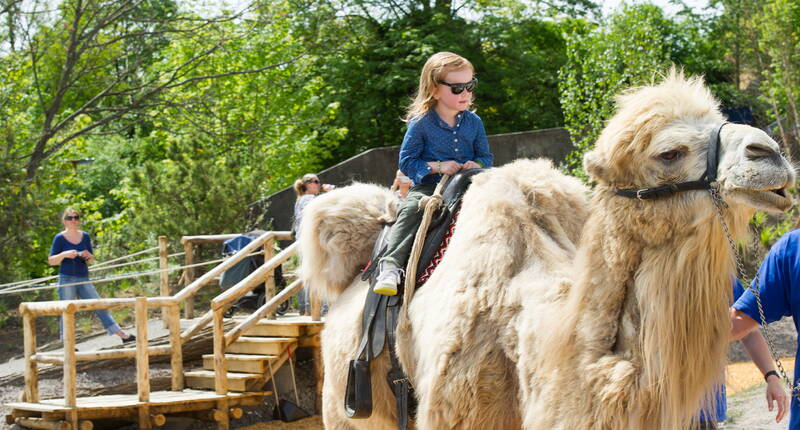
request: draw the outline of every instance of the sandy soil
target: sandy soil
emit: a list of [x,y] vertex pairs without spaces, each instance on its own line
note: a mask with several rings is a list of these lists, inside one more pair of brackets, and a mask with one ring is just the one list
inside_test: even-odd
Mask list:
[[[787,428],[788,417],[780,424],[774,423],[775,413],[767,410],[764,394],[765,385],[758,369],[752,364],[741,346],[734,344],[729,355],[730,363],[727,370],[728,410],[729,419],[725,428],[729,430],[776,430]],[[267,398],[262,406],[245,408],[245,417],[232,422],[232,427],[249,430],[317,430],[323,428],[321,417],[315,416],[292,423],[272,421],[273,399]],[[79,375],[78,386],[82,389],[93,389],[135,382],[135,369],[131,367],[99,370]],[[772,333],[778,353],[783,357],[782,361],[785,368],[792,372],[797,344],[795,329],[790,320],[785,320],[772,326]],[[298,352],[297,374],[301,408],[311,411],[314,407],[314,397],[313,364],[308,357],[301,357]],[[170,420],[165,427],[173,430],[186,429],[212,429],[216,426],[197,421],[185,420]],[[119,343],[118,339],[106,336],[86,337],[79,348],[88,350]],[[62,381],[58,378],[40,380],[40,390],[44,397],[61,396]],[[16,401],[22,385],[0,387],[0,403]],[[0,377],[20,371],[22,367],[20,359],[12,359],[0,365]],[[151,378],[169,376],[169,365],[152,365]],[[0,420],[0,429],[13,429]],[[0,406],[0,414],[4,415],[10,411]],[[135,429],[135,425],[121,428]],[[154,333],[159,329],[153,326]]]

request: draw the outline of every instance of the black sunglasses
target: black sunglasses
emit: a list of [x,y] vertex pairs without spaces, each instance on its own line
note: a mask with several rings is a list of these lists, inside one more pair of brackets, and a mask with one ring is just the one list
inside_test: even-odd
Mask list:
[[74,216],[65,216],[64,219],[68,221],[77,220],[81,219],[80,218],[80,216],[76,215]]
[[314,183],[318,184],[321,182],[317,179],[313,179],[305,181],[306,184],[310,183]]
[[450,87],[452,93],[456,95],[461,94],[465,90],[469,92],[473,92],[476,85],[478,81],[474,76],[471,81],[464,83],[449,83],[442,81],[439,82],[439,84],[445,85]]

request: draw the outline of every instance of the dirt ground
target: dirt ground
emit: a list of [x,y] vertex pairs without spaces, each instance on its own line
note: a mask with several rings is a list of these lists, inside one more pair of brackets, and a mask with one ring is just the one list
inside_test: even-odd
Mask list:
[[[776,430],[787,428],[788,417],[780,424],[774,423],[775,413],[767,410],[764,394],[765,385],[759,371],[750,361],[742,347],[737,343],[732,346],[729,356],[730,364],[727,369],[728,413],[729,418],[725,430]],[[232,428],[251,430],[316,430],[323,429],[321,417],[317,415],[291,423],[272,421],[273,399],[267,398],[262,406],[245,408],[245,417],[232,421]],[[131,367],[99,370],[79,375],[78,382],[79,388],[88,390],[128,383],[135,381],[135,369]],[[782,358],[783,365],[791,373],[794,366],[794,357],[797,344],[795,329],[791,321],[787,319],[770,327],[778,353]],[[298,352],[297,373],[301,408],[312,412],[315,400],[314,396],[313,363],[308,357],[304,358]],[[6,355],[0,365],[0,377],[20,371],[19,360],[9,360],[9,355],[16,355],[16,348],[10,347],[20,341],[11,339],[13,332],[1,337],[4,345],[0,349],[0,354]],[[214,429],[213,425],[192,420],[176,421],[170,420],[165,428],[176,430],[190,429],[194,430]],[[62,383],[60,378],[40,380],[40,390],[43,396],[52,397],[61,395]],[[6,386],[0,387],[0,403],[16,401],[22,386]],[[167,377],[170,370],[168,365],[152,365],[150,378]],[[107,336],[86,338],[86,344],[102,342],[119,342]],[[0,415],[8,414],[8,410],[0,405]],[[6,425],[1,419],[0,429],[15,428]],[[117,427],[110,428],[135,429],[135,426]]]
[[323,429],[322,420],[320,416],[314,416],[291,423],[284,423],[279,421],[275,421],[266,423],[261,423],[241,428],[241,430],[319,430]]

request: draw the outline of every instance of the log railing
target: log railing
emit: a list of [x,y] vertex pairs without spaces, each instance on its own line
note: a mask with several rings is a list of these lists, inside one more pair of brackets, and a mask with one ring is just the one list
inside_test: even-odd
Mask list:
[[[172,376],[171,387],[175,392],[184,389],[182,347],[179,336],[170,336],[170,346],[148,347],[148,324],[147,309],[168,309],[168,320],[170,332],[179,332],[180,327],[178,302],[169,297],[156,297],[152,298],[138,297],[134,299],[95,299],[75,301],[58,301],[27,303],[21,303],[20,309],[23,319],[25,358],[25,401],[35,403],[39,402],[38,383],[38,363],[59,364],[63,365],[64,397],[65,407],[75,407],[77,398],[76,379],[77,361],[94,360],[113,358],[135,358],[137,365],[137,379],[140,401],[146,402],[149,397],[149,355],[171,355]],[[111,351],[77,352],[75,348],[75,312],[118,308],[134,308],[137,331],[137,341],[136,348],[125,348]],[[60,315],[63,320],[64,352],[60,354],[36,353],[36,317],[47,315]]]
[[[170,355],[172,371],[171,389],[176,392],[184,389],[182,345],[197,332],[213,321],[215,373],[215,391],[219,394],[227,394],[227,363],[225,357],[225,348],[261,319],[273,314],[279,304],[289,299],[302,288],[302,281],[296,280],[273,298],[272,271],[296,254],[297,244],[292,244],[277,254],[273,250],[273,241],[289,239],[289,232],[267,232],[199,278],[190,282],[174,296],[147,297],[22,303],[20,309],[23,319],[25,358],[25,402],[39,403],[38,380],[38,364],[59,364],[63,366],[64,394],[64,406],[75,408],[77,399],[76,376],[77,362],[116,358],[135,358],[137,369],[137,386],[139,401],[147,403],[150,396],[149,369],[149,356]],[[134,308],[137,340],[136,347],[104,351],[78,352],[75,348],[75,312]],[[243,259],[261,246],[265,248],[265,263],[244,279],[212,300],[210,310],[183,333],[180,327],[180,303],[188,304],[196,293],[211,280]],[[224,312],[236,301],[258,285],[267,281],[267,299],[265,304],[226,334],[224,330]],[[36,320],[37,316],[61,316],[63,321],[64,353],[38,353],[36,349]],[[166,317],[170,340],[169,346],[148,346],[148,309],[160,309]],[[319,300],[312,296],[312,320],[319,321],[321,312]],[[211,240],[203,236],[186,236],[184,244]],[[220,235],[212,240],[227,239],[230,235]],[[161,255],[165,255],[165,245],[162,239]]]

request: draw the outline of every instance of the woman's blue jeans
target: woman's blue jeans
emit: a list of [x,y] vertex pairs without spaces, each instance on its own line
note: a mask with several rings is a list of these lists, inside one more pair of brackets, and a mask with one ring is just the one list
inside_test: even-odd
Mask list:
[[[59,300],[90,299],[97,299],[101,298],[92,283],[89,283],[89,278],[87,277],[59,274],[58,284],[70,284],[78,282],[87,281],[83,284],[62,287],[58,286],[58,294]],[[111,336],[121,330],[120,326],[116,322],[107,309],[94,310],[94,312],[100,320],[103,326]],[[63,340],[63,319],[60,328],[60,336]]]

